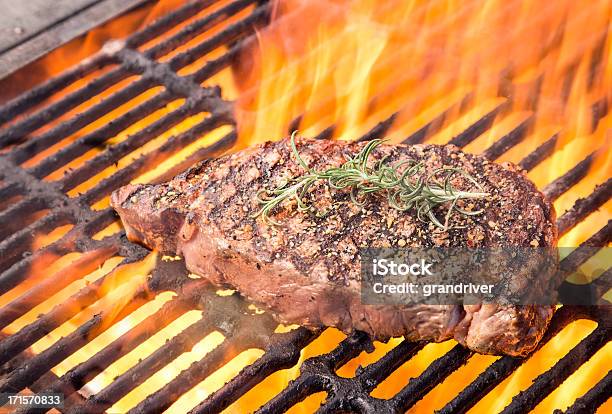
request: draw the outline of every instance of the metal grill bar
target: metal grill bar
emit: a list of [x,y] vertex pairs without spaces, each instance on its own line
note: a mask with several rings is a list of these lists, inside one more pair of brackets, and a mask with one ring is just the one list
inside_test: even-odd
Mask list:
[[[46,372],[62,361],[95,338],[113,324],[134,311],[153,298],[145,292],[141,292],[136,294],[130,302],[122,309],[120,313],[113,318],[109,324],[105,319],[104,311],[95,315],[88,321],[82,325],[69,335],[59,340],[51,347],[28,360],[27,364],[21,366],[10,373],[0,385],[0,392],[10,392],[15,393],[20,391],[32,383]],[[3,354],[3,361],[6,357]]]
[[531,410],[575,371],[586,361],[592,357],[601,347],[607,343],[612,333],[611,329],[602,324],[571,350],[549,370],[535,379],[533,385],[526,390],[517,395],[507,407],[501,412],[505,414],[514,413],[523,413]]
[[[180,300],[172,300],[162,306],[159,311],[145,319],[125,334],[114,341],[102,350],[84,362],[73,368],[61,377],[47,383],[44,389],[40,390],[41,393],[62,393],[65,398],[74,394],[88,382],[117,360],[126,355],[139,345],[184,314],[190,308]],[[45,410],[29,409],[23,409],[20,414],[40,412]]]
[[[5,202],[17,196],[24,196],[24,190],[23,186],[19,183],[15,182],[12,182],[7,184],[0,187],[0,198]],[[0,173],[0,179],[2,179],[2,173]]]
[[318,140],[327,139],[331,139],[333,136],[335,132],[336,127],[334,126],[330,126],[322,131],[317,135],[313,138]]
[[[178,47],[227,19],[235,15],[249,6],[257,2],[255,0],[237,0],[187,25],[169,39],[156,44],[145,50],[144,55],[149,58],[156,59],[167,54]],[[128,48],[135,48],[144,44],[138,34],[130,37],[127,41]],[[200,11],[217,1],[208,0],[203,2],[199,2],[198,9]],[[169,20],[167,23],[169,29],[176,25],[176,21]],[[195,13],[186,16],[187,18],[192,17]]]
[[[8,209],[0,213],[0,222],[4,224],[0,229],[0,239],[3,239],[12,234],[25,225],[29,225],[32,221],[29,216],[33,215],[36,212],[45,208],[45,203],[43,199],[36,197],[27,197],[14,204]],[[16,220],[17,218],[21,218],[21,220]]]
[[[122,68],[117,68],[93,80],[87,86],[68,95],[64,98],[49,106],[41,109],[6,129],[0,132],[0,147],[5,147],[17,143],[23,142],[26,138],[28,134],[36,130],[51,120],[63,114],[103,91],[110,85],[115,84],[129,76],[128,72]],[[73,123],[79,123],[76,119]]]
[[544,188],[542,191],[550,200],[555,200],[562,194],[586,176],[592,164],[597,152],[593,152],[562,176],[558,178]]
[[69,269],[65,269],[43,280],[27,292],[0,309],[0,330],[19,318],[51,296],[67,286],[71,283],[84,277],[95,270],[117,251],[113,248],[107,248],[94,251],[82,258],[76,261]]
[[222,388],[202,403],[189,412],[193,414],[198,413],[215,413],[220,412],[226,408],[233,402],[267,377],[276,371],[294,366],[298,362],[301,350],[319,335],[302,328],[285,334],[278,334],[273,337],[264,355],[253,364],[247,367],[231,380]]
[[203,319],[193,324],[159,348],[133,368],[115,379],[111,384],[101,391],[88,399],[82,406],[76,406],[71,408],[67,413],[100,413],[111,407],[115,403],[133,389],[142,383],[154,373],[165,366],[183,353],[191,349],[208,334],[212,332],[210,321],[206,316]]
[[[453,413],[465,413],[479,401],[482,397],[493,389],[512,374],[527,359],[523,358],[507,357],[502,357],[492,364],[484,371],[456,397],[440,410],[440,413],[448,414]],[[553,338],[566,326],[572,321],[583,318],[595,318],[590,314],[588,309],[580,308],[563,307],[556,312],[546,333],[538,345],[535,352],[540,349]]]
[[[199,138],[205,133],[211,131],[222,124],[217,118],[209,117],[185,133],[170,138],[155,151],[144,155],[135,160],[129,165],[108,178],[101,181],[81,197],[83,201],[90,204],[99,200],[109,195],[113,190],[135,178],[141,173],[147,170],[157,163],[161,162],[185,146]],[[236,136],[231,133],[206,149],[206,152],[201,152],[200,154],[211,156],[218,154],[232,146],[235,141]]]
[[404,340],[381,358],[377,361],[363,368],[359,367],[357,373],[357,378],[359,378],[362,385],[367,392],[371,392],[394,371],[418,353],[427,344],[423,341],[415,342]]
[[[0,271],[7,271],[20,260],[25,261],[32,262],[32,258],[29,254],[28,248],[34,240],[36,234],[43,234],[51,232],[54,229],[63,225],[73,224],[73,218],[69,213],[58,211],[50,214],[44,217],[40,220],[18,231],[0,243]],[[48,246],[45,253],[54,253],[58,255],[67,254],[68,250],[67,244],[58,244],[54,246]],[[14,285],[6,284],[0,284],[0,293],[15,286]],[[2,274],[0,280],[10,280],[9,276]]]
[[535,121],[535,117],[531,115],[510,132],[498,140],[484,151],[482,155],[492,160],[495,160],[513,147],[522,142],[529,132]]
[[448,144],[456,145],[461,148],[467,145],[474,140],[484,132],[491,128],[497,116],[501,113],[506,110],[509,104],[509,101],[504,101],[498,105],[488,113],[486,114],[460,134],[450,140]]
[[[52,372],[47,372],[42,376],[34,383],[28,388],[34,392],[40,392],[45,385],[57,379],[57,376]],[[34,355],[32,352],[26,351],[18,358],[16,358],[10,363],[3,366],[3,369],[7,368],[5,372],[9,372]],[[73,399],[83,399],[83,397],[79,395],[74,395]],[[1,338],[5,335],[0,335]]]
[[63,89],[95,71],[100,69],[111,63],[112,59],[107,55],[103,54],[99,54],[78,64],[59,75],[50,79],[41,85],[22,94],[13,100],[7,103],[0,108],[0,126],[12,120],[16,116],[39,104],[50,97],[55,91]]
[[361,141],[367,141],[382,138],[391,127],[400,113],[396,112],[389,117],[385,120],[380,122],[367,133],[358,139]]
[[[189,2],[180,8],[157,19],[150,25],[131,35],[126,41],[127,48],[137,48],[165,33],[180,24],[191,18],[208,7],[218,2],[218,0],[200,0]],[[161,51],[156,57],[160,56],[183,42],[193,38],[183,32],[172,37],[173,40],[168,42],[169,49],[165,51]],[[201,32],[195,31],[192,35],[195,36]],[[167,43],[163,42],[164,46]]]
[[559,236],[561,236],[565,234],[579,222],[585,219],[590,214],[605,204],[612,196],[612,179],[608,179],[605,183],[598,185],[592,193],[585,198],[577,200],[572,208],[564,213],[557,221]]
[[31,324],[25,327],[15,334],[0,342],[0,364],[3,364],[30,346],[45,335],[73,317],[83,309],[91,305],[102,298],[100,288],[107,279],[108,274],[87,286],[74,295],[69,299],[57,305],[49,312],[43,315]]
[[610,268],[601,274],[594,280],[587,284],[578,285],[565,280],[559,288],[559,300],[563,303],[567,305],[592,306],[594,304],[606,306],[607,301],[603,297],[607,292],[612,282],[612,268]]
[[161,412],[167,409],[182,395],[239,354],[233,343],[225,341],[209,353],[201,360],[197,362],[189,369],[183,371],[168,384],[160,390],[150,395],[138,405],[130,410],[129,413],[140,413],[145,414],[152,411]]
[[406,410],[420,400],[423,396],[446,378],[446,377],[466,363],[473,354],[473,352],[459,345],[457,345],[450,351],[443,356],[437,359],[416,379],[411,380],[391,401],[391,403],[396,412]]
[[557,133],[555,135],[542,144],[538,148],[523,159],[518,164],[521,168],[527,171],[530,171],[551,155],[554,153],[558,138]]
[[578,414],[595,413],[598,407],[606,401],[612,396],[612,371],[609,371],[607,375],[582,397],[578,398],[575,402],[565,413],[568,414]]
[[[97,146],[101,145],[109,139],[123,130],[126,125],[130,125],[148,116],[157,110],[161,109],[173,99],[172,95],[167,91],[163,91],[151,99],[135,107],[116,119],[102,127],[80,138],[43,160],[28,171],[35,177],[42,178],[49,174],[56,169]],[[91,111],[97,112],[96,106],[77,117],[73,118],[66,123],[62,124],[57,128],[61,128],[71,123],[75,119],[88,119],[82,125],[68,130],[56,133],[55,129],[46,134],[28,141],[21,149],[16,151],[14,160],[17,164],[24,161],[64,139],[69,134],[73,133],[78,129],[98,118],[91,115]],[[148,78],[143,78],[131,84],[128,88],[118,92],[98,105],[107,106],[110,101],[113,107],[119,102],[123,103],[145,90],[144,84]],[[128,96],[122,96],[126,91],[130,91]]]
[[[44,265],[50,264],[55,258],[73,251],[82,252],[87,249],[92,250],[98,247],[103,247],[106,242],[100,242],[85,238],[76,241],[77,233],[90,236],[113,222],[115,218],[112,210],[108,209],[92,217],[85,216],[82,223],[78,224],[61,239],[21,259],[15,256],[15,252],[22,254],[38,232],[43,232],[64,224],[73,223],[73,217],[63,211],[52,213],[22,230],[0,243],[0,270],[4,271],[0,276],[0,294],[4,294],[28,277],[26,272],[35,262]],[[131,245],[121,244],[120,251],[134,249]],[[9,268],[3,258],[10,258]]]
[[365,350],[373,351],[373,345],[371,339],[362,332],[356,332],[342,341],[335,349],[326,354],[305,360],[300,368],[300,376],[277,396],[257,411],[258,414],[283,412],[312,393],[324,390],[333,387],[330,393],[337,393],[348,392],[345,383],[343,387],[342,380],[337,381],[338,377],[334,374],[335,370]]
[[[73,188],[99,173],[136,149],[144,145],[165,131],[177,125],[186,118],[200,112],[199,105],[195,105],[188,103],[152,124],[142,129],[137,133],[131,136],[124,141],[114,146],[109,150],[97,155],[77,169],[71,171],[59,180],[61,191],[68,191]],[[220,121],[215,125],[221,125]]]
[[[0,263],[1,269],[7,272],[0,274],[0,293],[4,293],[13,288],[15,284],[26,279],[23,270],[32,264],[35,258],[40,263],[45,263],[44,256],[63,255],[71,251],[84,251],[106,246],[108,242],[97,241],[86,238],[79,239],[77,244],[76,238],[83,234],[91,235],[112,222],[114,218],[110,211],[95,213],[88,210],[81,214],[81,222],[76,224],[75,209],[79,208],[80,204],[77,200],[68,198],[60,195],[53,203],[55,210],[40,220],[19,231],[0,243]],[[75,224],[73,228],[60,240],[30,255],[25,255],[23,259],[19,262],[19,255],[22,255],[39,232],[49,231],[63,224]],[[45,190],[34,190],[51,195],[56,188],[48,185]]]
[[461,114],[464,108],[466,108],[473,98],[473,94],[467,94],[460,102],[452,105],[450,107],[443,111],[432,120],[405,139],[403,141],[404,144],[411,145],[418,144],[424,142],[426,138],[441,130],[450,114],[457,109]]
[[221,45],[225,44],[229,44],[240,39],[243,34],[251,32],[251,26],[261,23],[267,19],[269,15],[269,7],[265,4],[256,9],[247,17],[233,24],[223,31],[213,36],[209,39],[195,46],[184,53],[174,56],[168,63],[169,67],[175,71],[188,65],[195,62],[198,58],[212,51]]

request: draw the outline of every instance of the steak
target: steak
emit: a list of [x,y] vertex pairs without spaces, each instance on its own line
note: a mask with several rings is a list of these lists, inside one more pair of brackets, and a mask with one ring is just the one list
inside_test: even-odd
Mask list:
[[[126,185],[112,194],[111,203],[120,216],[129,239],[166,254],[183,256],[188,269],[219,287],[235,289],[254,303],[270,311],[282,323],[310,326],[333,326],[345,332],[362,330],[379,339],[400,336],[413,340],[443,341],[453,339],[477,352],[491,354],[525,355],[535,348],[554,312],[554,306],[485,303],[480,305],[370,305],[362,303],[360,293],[360,248],[445,247],[480,248],[515,246],[555,246],[557,238],[553,206],[518,167],[508,163],[495,164],[482,157],[464,153],[454,146],[422,145],[379,145],[371,155],[371,161],[399,162],[410,159],[422,162],[425,174],[442,167],[457,167],[470,174],[489,196],[477,199],[461,200],[457,204],[464,209],[484,210],[478,215],[452,214],[448,228],[442,228],[426,220],[420,220],[415,212],[392,208],[385,197],[371,193],[359,205],[352,200],[348,191],[332,189],[323,181],[313,185],[308,194],[311,203],[326,214],[315,214],[298,209],[295,201],[285,201],[273,209],[270,217],[277,225],[256,214],[262,208],[257,193],[277,187],[287,180],[305,174],[305,170],[295,159],[288,139],[249,148],[218,158],[203,161],[166,183],[155,185]],[[366,143],[297,139],[297,149],[307,166],[319,171],[340,165],[360,151]],[[533,268],[516,274],[516,287],[538,289]],[[459,190],[474,191],[474,183],[459,174],[451,183]],[[445,217],[444,205],[433,210],[438,217]]]

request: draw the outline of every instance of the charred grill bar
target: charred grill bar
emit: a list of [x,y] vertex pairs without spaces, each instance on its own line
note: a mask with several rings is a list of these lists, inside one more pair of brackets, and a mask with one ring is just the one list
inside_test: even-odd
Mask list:
[[[117,220],[110,209],[96,210],[90,206],[222,124],[232,126],[233,132],[174,166],[158,180],[167,179],[194,161],[219,154],[233,145],[237,137],[230,102],[223,100],[220,88],[200,86],[204,81],[233,62],[244,44],[252,39],[253,27],[267,23],[270,12],[267,2],[238,0],[197,19],[142,51],[143,46],[215,3],[195,0],[125,40],[107,45],[102,52],[0,108],[0,149],[0,199],[11,199],[0,212],[3,239],[0,243],[0,293],[4,294],[35,276],[29,273],[31,268],[43,269],[61,256],[74,252],[84,253],[75,263],[55,275],[42,275],[35,285],[0,309],[0,328],[4,328],[71,283],[82,278],[114,255],[124,258],[119,268],[144,259],[146,250],[129,242],[121,233],[98,240],[93,236]],[[301,350],[321,334],[301,328],[285,333],[273,333],[276,325],[268,315],[252,312],[236,294],[220,298],[200,280],[188,278],[181,262],[159,262],[152,276],[118,315],[102,309],[73,332],[37,355],[29,354],[30,345],[104,297],[99,287],[113,276],[113,271],[87,286],[21,330],[0,340],[0,360],[7,372],[0,384],[0,392],[18,392],[28,388],[36,392],[62,392],[66,397],[64,412],[103,412],[214,330],[226,336],[224,342],[130,410],[133,414],[167,410],[177,399],[243,351],[254,347],[265,351],[262,356],[193,409],[193,413],[220,412],[274,372],[296,365]],[[372,390],[425,346],[425,342],[402,342],[379,360],[359,370],[354,378],[338,377],[335,370],[362,352],[374,349],[370,337],[358,332],[346,338],[334,351],[303,361],[298,378],[258,410],[262,413],[282,412],[316,392],[327,391],[327,400],[318,411],[399,412],[407,410],[472,357],[472,352],[458,345],[438,359],[388,401],[370,396]],[[612,338],[610,307],[563,306],[556,314],[540,348],[577,318],[597,321],[598,327],[514,399],[504,412],[513,413],[531,410]],[[202,310],[204,316],[92,396],[85,398],[78,391],[113,363],[190,310]],[[58,378],[50,369],[165,290],[178,295],[90,358]],[[493,363],[441,410],[445,413],[464,413],[530,358],[503,357]],[[192,115],[203,113],[208,115],[189,130],[171,137],[156,150],[143,155],[78,196],[69,197],[68,192]],[[45,177],[163,107],[179,97],[186,101],[178,108],[117,144],[112,145],[55,181],[45,181]],[[164,89],[105,125],[70,142],[31,168],[20,165],[156,85]],[[612,197],[612,180],[607,180],[558,218],[559,233],[565,234]],[[570,273],[612,240],[612,225],[610,221],[562,262],[562,271]],[[597,153],[593,153],[545,188],[547,195],[555,200],[586,177]],[[610,373],[568,408],[567,412],[592,412],[610,397]],[[528,137],[533,121],[530,117],[483,152],[492,161]],[[508,106],[503,102],[451,141],[463,147],[491,127]],[[248,14],[202,42],[162,63],[158,59],[204,32],[247,8]],[[519,163],[529,171],[555,152],[556,134]],[[66,116],[71,110],[133,75],[137,78],[76,115]],[[409,143],[422,142],[443,125],[448,110],[405,140]],[[34,239],[65,224],[73,227],[55,242],[31,252]],[[228,50],[221,56],[207,62],[186,77],[176,73],[221,46]],[[362,141],[384,136],[397,119],[397,112],[362,136]],[[46,105],[51,96],[90,75],[89,83]],[[594,124],[608,109],[605,99],[594,108]],[[331,126],[320,133],[320,139],[332,136],[335,126]],[[51,127],[36,135],[32,133],[47,125]],[[299,127],[300,119],[294,120],[291,129]],[[41,219],[35,213],[49,210]],[[23,410],[28,413],[46,411],[38,409]]]

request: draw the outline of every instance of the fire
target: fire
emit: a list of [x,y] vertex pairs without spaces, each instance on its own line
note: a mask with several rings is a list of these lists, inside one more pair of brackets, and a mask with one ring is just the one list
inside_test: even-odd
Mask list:
[[[335,137],[347,139],[354,138],[394,112],[404,112],[413,119],[435,103],[445,102],[449,108],[453,103],[448,95],[471,93],[470,108],[486,107],[485,101],[503,96],[509,100],[513,111],[533,111],[534,88],[542,82],[538,109],[544,116],[538,118],[540,127],[564,125],[577,118],[574,112],[582,102],[582,113],[586,114],[588,98],[582,99],[586,86],[577,70],[575,87],[571,89],[570,107],[560,108],[558,102],[562,101],[564,79],[580,55],[600,43],[608,23],[609,4],[600,0],[586,7],[569,1],[545,5],[530,1],[451,2],[447,1],[378,2],[370,1],[345,2],[289,0],[278,3],[275,23],[259,33],[259,47],[252,60],[254,69],[240,82],[243,92],[238,104],[243,138],[248,144],[286,135],[289,124],[299,116],[303,116],[300,128],[306,136],[335,124]],[[604,79],[596,80],[590,98],[609,95]],[[446,138],[452,138],[463,126],[449,123]],[[525,79],[519,90],[500,91],[500,87],[514,88],[514,78]],[[583,59],[580,68],[588,69],[588,59]],[[403,131],[397,138],[406,137],[412,131]],[[562,41],[554,36],[564,29]],[[591,30],[583,35],[586,20]]]
[[[4,332],[13,333],[26,326],[36,320],[42,312],[48,312],[50,304],[58,304],[67,301],[71,296],[92,283],[99,283],[95,293],[99,299],[87,312],[81,313],[46,336],[33,346],[34,352],[41,352],[59,339],[72,331],[98,312],[102,314],[102,322],[99,329],[103,331],[116,321],[128,303],[134,299],[138,291],[146,289],[146,278],[155,265],[155,254],[151,254],[148,258],[140,262],[118,266],[122,259],[117,257],[107,259],[98,267],[90,272],[83,278],[77,280],[19,318],[5,328]],[[57,269],[58,275],[84,268],[90,267],[93,263],[99,263],[99,259],[94,261],[99,252],[94,252],[83,255],[79,258],[71,257],[69,261],[56,262],[50,269]]]
[[[329,128],[332,138],[350,140],[362,135],[393,115],[386,137],[396,143],[421,131],[428,143],[446,143],[489,113],[496,122],[466,145],[466,151],[481,152],[522,123],[530,124],[524,141],[501,156],[500,161],[518,161],[556,134],[558,151],[528,173],[540,189],[599,148],[588,176],[554,203],[561,214],[610,176],[612,165],[612,113],[605,113],[594,121],[593,105],[612,101],[612,37],[608,36],[612,7],[608,0],[540,2],[531,0],[405,1],[284,0],[275,2],[272,24],[257,32],[257,40],[232,67],[217,74],[203,85],[221,85],[224,98],[234,100],[239,135],[238,148],[282,137],[296,127],[304,136],[314,136]],[[174,294],[166,291],[127,316],[121,312],[143,288],[154,265],[153,255],[142,262],[118,267],[121,257],[109,257],[102,265],[8,326],[4,332],[14,333],[89,284],[110,275],[100,287],[100,301],[35,344],[33,352],[40,352],[101,311],[107,330],[53,370],[61,376],[173,300]],[[519,392],[594,329],[594,322],[579,321],[570,325],[478,404],[471,412],[499,411]],[[105,40],[123,36],[184,3],[178,0],[165,0],[91,32],[45,58],[41,64],[51,75],[102,47]],[[115,404],[109,412],[125,412],[226,341],[222,334],[214,331]],[[94,394],[202,317],[200,311],[191,311],[174,320],[165,328],[107,368],[83,388],[84,393]],[[555,408],[565,408],[602,378],[612,352],[610,343],[538,406],[536,412],[550,412]],[[262,350],[252,349],[233,356],[232,361],[177,400],[167,412],[187,412],[262,354]],[[430,412],[443,406],[498,357],[477,355],[417,404],[414,412]],[[388,399],[456,343],[450,341],[440,344],[430,344],[375,389],[372,396]],[[132,162],[135,157],[154,151],[170,137],[190,129],[208,115],[202,112],[180,122],[92,178],[69,190],[69,196],[77,196]],[[252,411],[269,400],[300,374],[298,366],[275,373],[229,407],[228,412]],[[152,87],[24,164],[31,168],[59,149],[102,126],[161,92],[162,87]],[[152,182],[199,149],[220,140],[231,128],[221,126],[137,178],[135,182]],[[561,238],[560,246],[576,246],[606,224],[612,210],[610,201]],[[113,137],[107,144],[118,144],[185,104],[178,98]],[[346,335],[330,328],[302,351],[301,360],[331,351]],[[363,353],[338,370],[339,376],[354,376],[357,366],[372,363],[401,341],[395,338],[387,344],[377,343],[373,354]],[[58,272],[88,258],[43,256],[32,269],[33,276]],[[138,79],[132,75],[38,132],[44,132]],[[53,182],[105,150],[96,147],[44,178]],[[295,412],[314,412],[326,395],[318,392],[291,410]],[[163,61],[225,28],[226,21],[163,57]],[[68,225],[36,239],[33,249],[38,249],[58,239],[70,229]],[[208,59],[219,56],[227,50],[222,47],[180,71],[182,75],[190,73]],[[121,229],[116,223],[94,236],[98,240]],[[229,3],[224,0],[202,11],[194,20]],[[36,278],[11,293],[13,299],[34,285]],[[97,72],[66,89],[63,94],[84,86]],[[108,208],[108,196],[91,206],[95,209]],[[253,8],[247,8],[231,21],[247,15]]]

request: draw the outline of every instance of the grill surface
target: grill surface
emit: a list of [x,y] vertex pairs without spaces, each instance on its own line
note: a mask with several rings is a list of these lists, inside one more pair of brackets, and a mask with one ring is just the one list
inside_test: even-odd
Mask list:
[[[99,54],[0,108],[0,121],[5,127],[0,133],[0,200],[10,200],[17,194],[21,199],[3,206],[0,249],[0,294],[4,294],[33,277],[40,277],[32,287],[0,310],[0,328],[5,328],[53,294],[81,278],[115,255],[123,258],[122,266],[142,260],[149,252],[127,240],[122,232],[101,239],[94,236],[117,220],[112,210],[91,207],[116,189],[148,171],[206,133],[226,124],[233,130],[213,144],[200,149],[155,180],[167,179],[197,160],[216,155],[232,147],[237,138],[231,103],[222,98],[220,88],[200,86],[204,81],[232,63],[243,46],[252,40],[254,27],[267,23],[270,7],[264,2],[238,0],[198,19],[161,41],[156,38],[211,5],[215,1],[194,1],[125,40],[107,45]],[[65,413],[103,412],[214,330],[226,336],[223,343],[133,408],[132,413],[159,412],[171,406],[177,399],[244,350],[255,348],[265,350],[263,355],[193,409],[193,413],[220,412],[274,372],[294,366],[300,359],[300,351],[322,333],[301,328],[285,333],[274,333],[277,324],[267,315],[252,311],[236,294],[221,297],[210,291],[201,280],[189,278],[181,261],[159,261],[149,281],[118,314],[103,310],[37,356],[28,351],[31,345],[101,298],[100,287],[112,273],[89,285],[24,328],[0,341],[0,364],[4,364],[5,379],[0,383],[0,392],[18,392],[28,388],[36,392],[63,392],[66,396]],[[376,362],[358,370],[354,378],[339,377],[336,370],[363,351],[372,351],[375,345],[364,333],[354,333],[328,353],[303,361],[298,379],[258,410],[263,413],[283,412],[310,395],[324,390],[328,395],[319,412],[343,411],[393,413],[406,411],[473,356],[472,352],[458,345],[434,362],[389,400],[374,398],[369,393],[395,370],[416,355],[427,343],[403,341]],[[503,412],[513,413],[530,411],[612,338],[611,314],[609,306],[563,306],[556,314],[540,348],[572,321],[586,318],[597,322],[597,328],[512,400]],[[95,394],[86,398],[77,391],[114,362],[192,309],[203,310],[201,318]],[[106,347],[59,378],[50,370],[117,322],[167,290],[178,295]],[[495,361],[440,411],[444,413],[464,413],[530,358],[503,357]],[[69,195],[72,190],[190,116],[206,112],[206,117],[187,131],[171,136],[156,150],[142,155],[81,194]],[[565,234],[612,197],[611,178],[558,217],[559,234]],[[31,167],[21,165],[154,86],[163,86],[162,90],[99,128],[81,136]],[[561,262],[561,271],[569,274],[611,241],[612,225],[610,221]],[[543,189],[553,201],[586,177],[596,155],[596,151]],[[567,413],[592,412],[611,396],[611,373],[568,408]],[[493,161],[529,136],[530,118],[482,152]],[[110,145],[107,141],[131,125],[179,98],[185,99],[182,105],[119,143]],[[159,58],[248,7],[250,12],[218,33],[161,63]],[[507,104],[502,104],[450,141],[463,148],[488,129]],[[73,252],[84,253],[78,262],[56,275],[32,275],[32,269],[43,269],[60,257]],[[529,171],[554,153],[557,136],[552,137],[518,164]],[[66,116],[72,109],[135,74],[138,78],[108,95],[77,115]],[[99,153],[54,181],[44,179],[93,148],[102,148]],[[420,143],[442,126],[445,113],[406,139],[407,143]],[[177,72],[223,45],[228,51],[205,63],[188,76],[179,76]],[[37,237],[69,224],[72,228],[57,240],[40,249],[33,248]],[[359,139],[366,140],[384,136],[396,119],[395,113]],[[57,92],[92,74],[90,81],[50,104],[44,103]],[[611,270],[583,289],[600,298]],[[594,108],[593,125],[606,114],[608,106],[604,100]],[[320,133],[319,138],[331,137],[335,128],[331,126]],[[59,117],[65,117],[37,134],[32,134]],[[49,210],[41,219],[34,215],[40,210]],[[296,119],[290,129],[299,127],[300,119]]]

